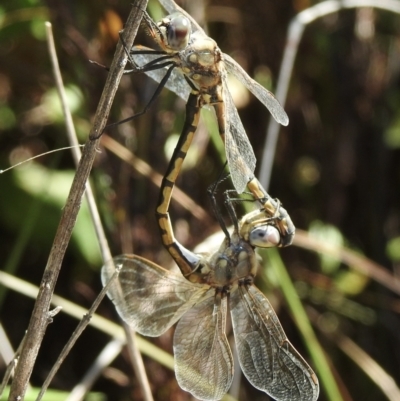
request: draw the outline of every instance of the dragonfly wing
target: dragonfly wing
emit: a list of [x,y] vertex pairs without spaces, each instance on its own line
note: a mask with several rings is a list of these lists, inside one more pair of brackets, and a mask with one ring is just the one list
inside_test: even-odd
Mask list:
[[224,53],[223,55],[223,59],[228,72],[231,73],[255,95],[268,109],[276,121],[282,125],[287,126],[289,122],[288,116],[283,108],[279,102],[273,94],[258,83],[249,76],[246,72],[233,58],[228,55]]
[[[165,87],[175,93],[185,101],[187,101],[191,90],[183,75],[179,69],[175,68],[172,72],[170,76],[165,85]],[[158,83],[160,82],[165,75],[167,71],[168,67],[164,67],[159,69],[148,71],[144,73]],[[138,54],[134,54],[133,58],[138,65],[142,66],[155,59],[160,55]],[[138,47],[134,46],[132,50],[143,50],[143,47]]]
[[210,289],[208,299],[198,304],[184,315],[177,325],[174,338],[175,371],[179,386],[201,400],[220,400],[230,387],[233,377],[233,360],[230,348],[225,333],[227,306],[227,298],[222,299],[218,306],[215,302],[215,289]]
[[319,392],[318,378],[309,366],[288,340],[274,311],[267,299],[258,289],[252,286],[247,289],[241,285],[238,290],[231,294],[231,311],[234,332],[240,364],[245,375],[252,385],[265,392],[278,401],[313,401],[317,400]]
[[226,127],[225,136],[225,146],[227,159],[234,187],[239,194],[245,190],[247,184],[254,176],[254,172],[256,164],[256,159],[255,155],[244,128],[226,83],[224,79],[223,93],[225,108]]
[[120,255],[102,267],[102,281],[104,286],[114,274],[114,266],[121,268],[119,275],[109,287],[108,295],[115,305],[118,313],[123,320],[141,334],[149,336],[158,336],[165,332],[171,326],[207,292],[208,286],[191,283],[182,276],[169,271],[143,258],[133,255]]

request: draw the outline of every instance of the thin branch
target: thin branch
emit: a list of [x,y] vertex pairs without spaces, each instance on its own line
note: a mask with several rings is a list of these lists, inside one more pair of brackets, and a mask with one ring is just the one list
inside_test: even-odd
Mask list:
[[[119,157],[126,162],[131,164],[136,171],[147,178],[155,185],[161,187],[162,175],[155,171],[151,166],[128,150],[128,149],[104,133],[101,143],[104,147]],[[176,186],[174,188],[174,197],[172,200],[178,203],[195,217],[199,220],[204,222],[204,224],[211,222],[210,215],[189,196]]]
[[[67,136],[69,142],[71,146],[71,150],[75,164],[78,167],[81,156],[80,145],[78,141],[71,113],[68,104],[57,55],[51,25],[48,21],[46,24],[46,32],[48,45],[48,49],[52,66],[56,86],[59,96],[65,121]],[[106,238],[91,186],[87,181],[85,195],[88,203],[89,209],[102,254],[103,261],[109,261],[112,257]]]
[[96,298],[88,312],[84,314],[83,320],[81,320],[63,349],[53,366],[44,383],[37,397],[36,401],[40,401],[42,398],[51,382],[61,365],[81,334],[90,322],[91,319],[95,311],[106,294],[109,287],[111,283],[115,280],[119,273],[119,270],[116,270],[111,278],[108,283],[104,286],[102,290]]
[[356,364],[381,390],[388,400],[392,401],[396,401],[400,399],[400,389],[393,377],[388,374],[378,363],[357,344],[353,342],[350,338],[342,334],[340,330],[336,329],[332,331],[324,328],[323,325],[319,324],[321,322],[320,318],[321,316],[314,308],[308,307],[307,310],[308,315],[312,321],[314,326],[318,328],[329,340],[335,343],[342,352]]
[[268,264],[274,273],[294,321],[304,341],[304,343],[313,361],[313,366],[318,374],[318,378],[322,387],[324,388],[327,399],[331,401],[343,401],[344,399],[332,371],[324,350],[317,337],[302,303],[297,295],[296,290],[287,270],[276,248],[272,248],[262,251],[262,256],[267,258]]
[[[280,103],[284,107],[286,101],[288,89],[298,48],[306,26],[318,19],[339,11],[343,9],[366,7],[376,8],[400,14],[400,2],[397,0],[329,0],[317,4],[301,12],[294,17],[289,25],[286,43],[275,94]],[[266,140],[261,163],[259,180],[265,189],[268,190],[280,127],[278,123],[272,118],[270,118],[266,134]]]
[[13,370],[16,365],[17,365],[20,352],[25,341],[26,336],[24,336],[24,337],[15,353],[13,358],[8,364],[2,381],[0,385],[0,399],[2,395],[6,386],[12,375]]
[[[137,340],[140,351],[162,365],[172,370],[174,369],[174,361],[172,355],[156,346],[137,334]],[[33,299],[37,298],[39,288],[34,285],[0,270],[0,284],[5,286],[10,289]],[[121,326],[101,316],[95,314],[90,321],[90,326],[114,338],[126,340],[124,331]],[[87,313],[87,309],[75,304],[68,300],[57,295],[53,295],[52,305],[61,306],[63,313],[66,313],[70,316],[80,320],[83,315]]]
[[[73,145],[72,151],[76,165],[78,165],[81,155],[71,113],[68,105],[62,78],[55,47],[54,40],[50,23],[46,23],[46,29],[50,56],[57,89],[59,94],[63,112],[65,119],[68,138],[71,145]],[[50,383],[64,360],[83,331],[86,327],[101,301],[105,297],[107,285],[98,296],[89,311],[81,321],[55,363],[45,382],[36,400],[40,400],[43,396]],[[92,219],[99,242],[103,257],[104,262],[110,260],[112,256],[106,238],[92,190],[89,181],[86,184],[86,195]],[[137,377],[147,400],[152,401],[147,395],[150,386],[144,369],[137,372]],[[138,365],[137,360],[141,360],[143,365],[142,357],[137,347],[133,352],[137,358],[131,362],[134,368]],[[85,386],[81,386],[80,389],[87,388],[87,382]]]
[[346,336],[340,335],[337,332],[332,339],[344,353],[360,367],[364,372],[381,390],[388,400],[392,401],[396,401],[400,400],[400,390],[392,376],[391,376],[369,355],[358,345]]
[[115,338],[108,343],[97,357],[93,364],[84,376],[81,382],[73,388],[68,397],[65,401],[81,401],[90,390],[96,380],[107,366],[109,366],[118,355],[120,354],[121,350],[125,345],[125,341]]
[[[86,144],[64,208],[61,217],[41,283],[38,296],[31,317],[27,332],[26,339],[23,345],[9,396],[10,401],[20,400],[24,399],[27,387],[48,323],[48,312],[63,258],[75,224],[88,178],[92,167],[101,134],[106,124],[110,109],[127,61],[127,55],[119,42],[96,113],[93,127],[90,133],[89,140]],[[132,9],[128,19],[124,33],[127,46],[131,47],[139,27],[143,12],[147,4],[147,0],[138,0]]]
[[[136,338],[130,326],[123,322],[123,327],[125,331],[126,336],[128,345],[128,349],[135,373],[136,377],[146,376],[145,368],[144,365],[143,360],[139,351]],[[144,401],[153,401],[153,398],[150,386],[148,381],[147,381],[141,385],[143,394]]]
[[297,229],[293,243],[294,245],[320,253],[324,255],[328,255],[339,260],[371,278],[400,296],[400,279],[397,278],[381,265],[354,251],[347,248],[335,246],[315,238],[307,232],[299,229]]
[[10,363],[14,357],[15,353],[9,340],[2,324],[0,322],[0,348],[1,348],[0,352],[1,356],[6,364]]

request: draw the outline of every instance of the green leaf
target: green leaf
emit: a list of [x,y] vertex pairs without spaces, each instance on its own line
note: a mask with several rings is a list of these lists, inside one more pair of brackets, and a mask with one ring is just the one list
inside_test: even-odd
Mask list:
[[389,258],[393,261],[396,262],[400,261],[400,237],[396,237],[388,241],[386,248],[386,253]]
[[[48,389],[42,399],[42,401],[63,401],[67,399],[70,394],[71,393],[63,391]],[[105,395],[101,393],[97,392],[91,392],[86,395],[84,399],[86,401],[106,401],[107,399]],[[40,388],[32,388],[28,390],[24,398],[25,401],[35,401],[40,391]],[[10,387],[6,387],[5,391],[0,399],[0,401],[4,401],[8,398]]]
[[[31,244],[44,244],[51,243],[57,228],[60,218],[62,209],[65,204],[75,172],[71,171],[61,171],[51,170],[32,162],[27,166],[13,170],[14,183],[7,184],[7,196],[0,197],[0,208],[5,211],[1,217],[7,225],[17,231],[26,229],[27,216],[34,200],[38,200],[42,204],[40,209],[37,227],[34,228],[34,234],[31,239]],[[74,248],[85,258],[86,262],[92,265],[101,265],[101,259],[99,247],[86,202],[84,201],[80,210],[77,221],[72,234],[71,242]]]

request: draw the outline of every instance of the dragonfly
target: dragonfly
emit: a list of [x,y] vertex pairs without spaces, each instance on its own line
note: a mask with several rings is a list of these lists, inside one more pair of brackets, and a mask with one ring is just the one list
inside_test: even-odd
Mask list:
[[[215,42],[207,36],[194,19],[171,0],[160,0],[167,10],[174,13],[157,24],[144,12],[144,20],[156,42],[160,44],[162,51],[146,50],[136,47],[131,51],[137,61],[131,58],[131,64],[136,66],[135,69],[126,72],[144,72],[160,83],[148,105],[153,101],[164,86],[174,91],[186,101],[186,115],[183,129],[165,175],[156,214],[158,218],[162,237],[168,236],[173,230],[163,225],[170,225],[168,214],[169,202],[165,199],[170,199],[173,187],[198,126],[201,108],[207,105],[214,105],[221,135],[224,139],[228,162],[232,179],[236,192],[241,193],[247,185],[251,193],[262,204],[265,211],[280,233],[278,247],[291,245],[296,231],[289,215],[278,200],[272,198],[265,190],[254,175],[255,157],[226,83],[227,69],[246,84],[273,113],[274,117],[286,125],[288,121],[286,114],[273,95],[249,77],[243,69],[229,56],[221,52]],[[190,272],[190,266],[184,266],[184,258],[180,258],[180,250],[175,247],[175,242],[165,237],[163,241],[167,248],[171,255],[180,266],[182,271]],[[142,67],[137,66],[136,61],[145,63]],[[120,121],[125,122],[133,117]]]
[[[110,280],[116,268],[120,270],[118,279],[111,284],[108,294],[121,318],[140,334],[147,336],[160,336],[178,321],[173,342],[176,375],[179,386],[201,400],[220,400],[230,387],[233,377],[233,359],[226,333],[226,319],[229,305],[239,362],[243,373],[253,386],[265,392],[278,401],[316,401],[319,393],[319,382],[314,372],[289,341],[274,310],[265,296],[253,283],[259,262],[254,248],[266,248],[276,246],[279,242],[279,232],[263,208],[252,211],[238,220],[229,194],[225,192],[229,214],[233,220],[234,228],[232,234],[221,222],[225,237],[218,251],[206,255],[190,252],[174,238],[168,214],[161,218],[165,244],[175,250],[175,257],[182,274],[172,272],[138,255],[120,255],[102,267],[102,281],[104,285]],[[213,201],[214,210],[218,212],[214,196]],[[218,221],[224,221],[219,214]]]
[[144,113],[161,91],[164,86],[174,92],[186,101],[193,95],[197,96],[199,100],[199,109],[206,106],[212,106],[215,111],[220,135],[225,145],[226,155],[234,187],[238,193],[242,193],[250,181],[254,179],[254,172],[256,164],[256,158],[236,108],[228,87],[227,79],[228,73],[233,75],[249,89],[268,109],[277,122],[283,125],[288,125],[288,116],[274,95],[250,77],[240,65],[230,56],[222,52],[215,41],[209,37],[193,18],[171,0],[159,0],[170,14],[156,24],[145,11],[143,19],[149,34],[161,50],[156,50],[135,45],[129,52],[129,61],[133,68],[124,73],[144,72],[160,84],[157,88],[144,110],[131,117],[119,122],[125,122]]
[[[234,226],[233,232],[229,233],[218,209],[214,194],[211,198],[214,210],[226,237],[216,253],[197,254],[187,249],[175,239],[169,212],[169,207],[175,183],[195,130],[193,125],[179,139],[166,174],[162,180],[157,215],[162,241],[180,269],[181,274],[175,273],[137,255],[120,255],[102,267],[102,281],[104,286],[111,278],[116,268],[120,270],[118,279],[111,284],[108,294],[121,318],[140,334],[158,337],[178,321],[174,336],[175,371],[179,386],[201,400],[219,400],[228,390],[233,380],[233,358],[225,332],[228,304],[229,303],[239,360],[243,373],[254,386],[279,401],[315,401],[319,393],[318,379],[313,371],[288,340],[273,309],[266,298],[253,284],[258,265],[255,248],[265,248],[278,246],[282,243],[280,221],[276,217],[279,207],[272,214],[265,207],[262,199],[254,198],[261,206],[238,220],[232,202],[230,192],[225,192],[225,203]],[[190,96],[187,109],[191,114],[188,119],[196,124],[199,114],[195,112],[200,105],[198,96]]]

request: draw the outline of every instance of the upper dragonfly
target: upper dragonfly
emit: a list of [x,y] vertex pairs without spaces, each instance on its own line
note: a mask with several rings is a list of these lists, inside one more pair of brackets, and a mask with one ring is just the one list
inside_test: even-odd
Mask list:
[[204,31],[191,16],[170,0],[160,0],[161,4],[172,14],[156,23],[144,12],[144,20],[151,36],[160,48],[160,51],[139,46],[135,46],[130,52],[132,56],[130,59],[133,69],[126,72],[144,72],[160,84],[152,98],[152,101],[164,86],[171,90],[186,101],[190,93],[195,93],[201,97],[201,106],[208,105],[213,106],[215,110],[220,134],[225,144],[226,155],[234,187],[238,193],[242,193],[249,181],[253,180],[256,160],[253,150],[245,131],[229,90],[227,80],[227,73],[232,74],[250,90],[268,109],[276,121],[284,125],[288,125],[288,116],[272,93],[253,80],[237,62],[228,55],[222,52],[215,41],[206,35]]

